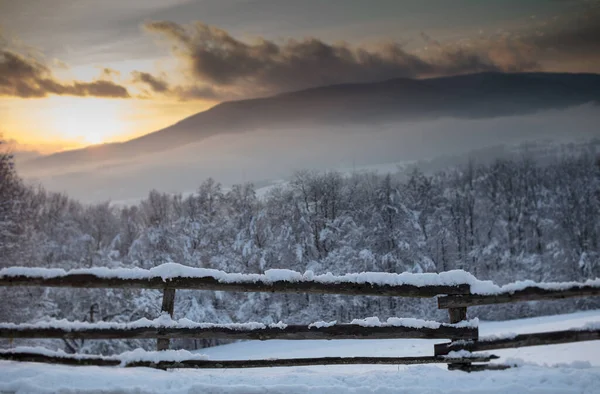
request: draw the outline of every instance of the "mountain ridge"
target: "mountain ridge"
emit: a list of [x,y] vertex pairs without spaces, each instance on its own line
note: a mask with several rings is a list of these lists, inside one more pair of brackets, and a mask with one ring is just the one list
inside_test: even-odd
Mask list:
[[414,121],[444,117],[465,118],[489,118],[530,113],[542,110],[566,108],[591,102],[600,103],[600,75],[585,73],[578,74],[562,73],[501,73],[488,72],[482,73],[424,79],[398,78],[375,82],[341,84],[322,86],[265,97],[224,102],[185,118],[165,128],[125,142],[99,145],[40,157],[23,163],[23,168],[51,167],[129,158],[135,155],[164,151],[200,141],[209,137],[226,133],[247,132],[258,129],[275,128],[357,125],[369,126],[391,122]]

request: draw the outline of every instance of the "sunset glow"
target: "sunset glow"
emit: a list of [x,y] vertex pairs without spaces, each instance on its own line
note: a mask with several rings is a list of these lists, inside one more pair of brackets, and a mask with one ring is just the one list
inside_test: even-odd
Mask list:
[[3,121],[0,130],[8,139],[17,141],[22,150],[35,150],[46,153],[104,143],[120,142],[146,134],[168,126],[186,117],[210,107],[212,102],[193,102],[183,103],[166,101],[105,99],[52,96],[41,100],[3,100],[10,104],[12,110],[0,114]]
[[[341,13],[335,3],[310,1],[301,11],[291,2],[283,2],[273,9],[262,1],[241,13],[249,13],[243,21],[229,7],[239,3],[223,0],[211,5],[199,0],[131,1],[125,3],[109,0],[100,5],[92,0],[81,0],[75,8],[66,0],[52,0],[54,5],[39,12],[37,1],[0,1],[0,133],[27,149],[38,147],[45,152],[89,145],[128,140],[157,130],[225,101],[262,97],[320,86],[401,78],[417,79],[480,72],[598,72],[600,62],[596,32],[600,15],[598,2],[589,0],[572,2],[516,1],[486,2],[486,7],[468,1],[452,7],[441,1],[439,8],[426,6],[420,2],[376,0],[377,7],[365,0]],[[286,21],[281,25],[271,23],[271,19]]]
[[48,110],[48,114],[51,121],[50,127],[58,133],[62,139],[90,144],[98,144],[111,141],[120,138],[129,131],[123,115],[123,104],[118,100],[112,100],[89,98],[53,97],[49,99],[52,103]]

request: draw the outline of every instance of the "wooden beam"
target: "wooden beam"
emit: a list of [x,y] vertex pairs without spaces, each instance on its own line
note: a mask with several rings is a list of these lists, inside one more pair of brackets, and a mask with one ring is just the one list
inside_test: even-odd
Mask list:
[[455,324],[467,319],[467,309],[466,307],[463,307],[459,308],[454,308],[448,309],[449,316],[449,320],[451,324]]
[[[450,323],[455,324],[467,319],[467,309],[466,307],[463,307],[459,308],[454,308],[448,309]],[[453,336],[452,341],[459,340],[459,339]],[[451,365],[453,364],[449,364],[449,370]]]
[[435,356],[445,355],[452,351],[464,350],[471,351],[484,351],[496,349],[500,349],[559,344],[595,340],[600,340],[600,328],[592,330],[569,330],[538,333],[520,334],[510,338],[483,340],[452,343],[435,344]]
[[[163,296],[161,312],[169,314],[171,318],[173,317],[175,300],[176,289],[170,288],[166,288],[163,292]],[[165,350],[169,349],[170,341],[168,338],[158,338],[157,343],[157,351]]]
[[325,283],[314,281],[302,281],[296,282],[280,281],[264,282],[266,281],[221,282],[212,277],[191,278],[187,277],[175,277],[165,281],[160,277],[140,279],[106,278],[88,274],[69,274],[64,276],[49,278],[18,275],[5,275],[0,278],[0,286],[32,286],[55,287],[92,288],[116,288],[163,289],[167,288],[243,292],[262,292],[332,294],[372,296],[395,296],[429,298],[441,294],[468,294],[470,287],[466,284],[451,286],[447,285],[439,286],[392,285],[382,284],[358,283]]
[[453,370],[458,370],[466,372],[475,372],[487,370],[504,370],[512,368],[512,365],[500,364],[476,364],[458,363],[448,364],[448,370],[455,371]]
[[[194,368],[198,369],[213,368],[253,368],[276,367],[306,366],[329,365],[366,365],[370,364],[387,365],[408,365],[442,363],[447,363],[449,359],[430,356],[422,356],[420,357],[335,357],[313,358],[285,359],[243,360],[194,360],[179,362],[161,362],[157,363],[147,362],[139,362],[128,364],[127,367],[153,367],[161,369],[180,368]],[[474,361],[485,362],[498,357],[489,355],[488,357],[465,358],[460,358],[450,359],[455,363],[460,364]]]
[[473,294],[457,295],[451,295],[438,297],[438,309],[444,309],[493,304],[518,302],[544,300],[557,300],[569,298],[582,297],[600,296],[600,287],[586,286],[575,286],[571,288],[560,290],[549,290],[536,287],[531,287],[511,293],[505,293],[494,295],[477,295]]
[[408,338],[431,339],[476,339],[478,335],[478,327],[455,327],[448,325],[442,325],[438,328],[417,328],[398,326],[367,327],[351,324],[341,324],[328,327],[309,327],[305,325],[289,325],[285,328],[270,327],[255,329],[244,329],[223,327],[191,328],[146,327],[130,328],[90,328],[78,329],[54,327],[43,328],[29,327],[11,327],[7,328],[0,326],[0,338],[56,338],[79,339],[138,339],[157,338],[198,339],[202,338],[244,340],[259,340],[282,339],[290,340],[345,339],[389,339]]
[[[445,363],[451,362],[455,364],[475,362],[485,362],[497,358],[497,356],[487,356],[449,359],[445,357],[425,356],[418,357],[336,357],[314,358],[280,359],[234,360],[191,360],[176,362],[171,361],[155,362],[143,361],[127,363],[125,367],[146,367],[162,369],[181,368],[211,369],[242,368],[286,367],[297,366],[381,364],[386,365],[403,365]],[[80,358],[71,355],[59,356],[52,356],[36,353],[0,351],[0,359],[24,362],[36,362],[69,365],[74,366],[116,366],[122,364],[119,359],[96,358],[92,357]]]
[[117,359],[109,359],[101,357],[95,357],[77,358],[73,355],[57,356],[45,355],[32,352],[22,352],[0,351],[0,359],[12,361],[27,362],[34,362],[75,366],[117,366],[121,364],[121,361]]

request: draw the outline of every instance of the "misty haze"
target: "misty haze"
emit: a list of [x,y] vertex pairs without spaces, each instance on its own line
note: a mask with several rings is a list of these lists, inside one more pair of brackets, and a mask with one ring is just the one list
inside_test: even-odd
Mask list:
[[336,170],[346,173],[366,169],[395,172],[395,164],[417,166],[419,161],[428,161],[443,156],[454,156],[455,162],[448,160],[447,164],[457,164],[466,162],[472,150],[490,147],[500,149],[495,154],[502,158],[502,150],[518,151],[521,144],[528,142],[549,143],[580,142],[599,138],[600,111],[592,104],[571,109],[545,111],[533,114],[471,120],[446,118],[436,120],[372,125],[337,125],[297,128],[257,129],[251,131],[210,136],[201,141],[166,150],[157,147],[153,152],[137,154],[134,148],[126,158],[104,160],[101,153],[87,161],[66,161],[55,166],[48,166],[43,161],[30,163],[24,160],[22,173],[26,180],[43,184],[51,190],[63,191],[84,201],[95,201],[140,199],[153,189],[172,193],[193,192],[202,181],[211,177],[229,187],[234,184],[252,182],[262,186],[270,183],[289,179],[294,171],[303,169]]
[[27,180],[40,182],[53,190],[62,191],[86,201],[127,200],[143,197],[151,188],[173,193],[192,192],[199,182],[211,177],[230,187],[236,183],[254,182],[262,185],[289,178],[294,170],[307,169],[348,171],[380,165],[431,160],[439,156],[468,155],[470,150],[507,145],[511,150],[516,145],[527,142],[575,142],[600,136],[597,127],[599,123],[600,77],[594,75],[528,74],[487,74],[417,81],[399,80],[371,84],[339,85],[260,99],[224,103],[181,121],[167,128],[125,143],[110,144],[28,160],[25,155],[19,162],[19,168]]

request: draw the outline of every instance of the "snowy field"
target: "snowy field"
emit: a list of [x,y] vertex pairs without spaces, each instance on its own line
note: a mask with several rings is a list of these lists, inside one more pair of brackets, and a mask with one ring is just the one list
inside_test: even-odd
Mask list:
[[[520,367],[505,371],[488,371],[468,374],[456,371],[447,371],[445,365],[403,366],[332,366],[231,370],[183,370],[163,371],[144,368],[129,369],[106,367],[76,367],[0,361],[0,393],[271,393],[440,393],[600,393],[600,341],[569,344],[490,351],[502,357],[495,362],[517,362]],[[278,358],[329,356],[404,356],[433,355],[433,344],[444,340],[349,340],[327,341],[288,341],[274,340],[265,342],[251,341],[201,350],[212,359]],[[480,322],[480,336],[559,330],[578,327],[590,323],[600,323],[600,310],[563,315],[499,322]]]

